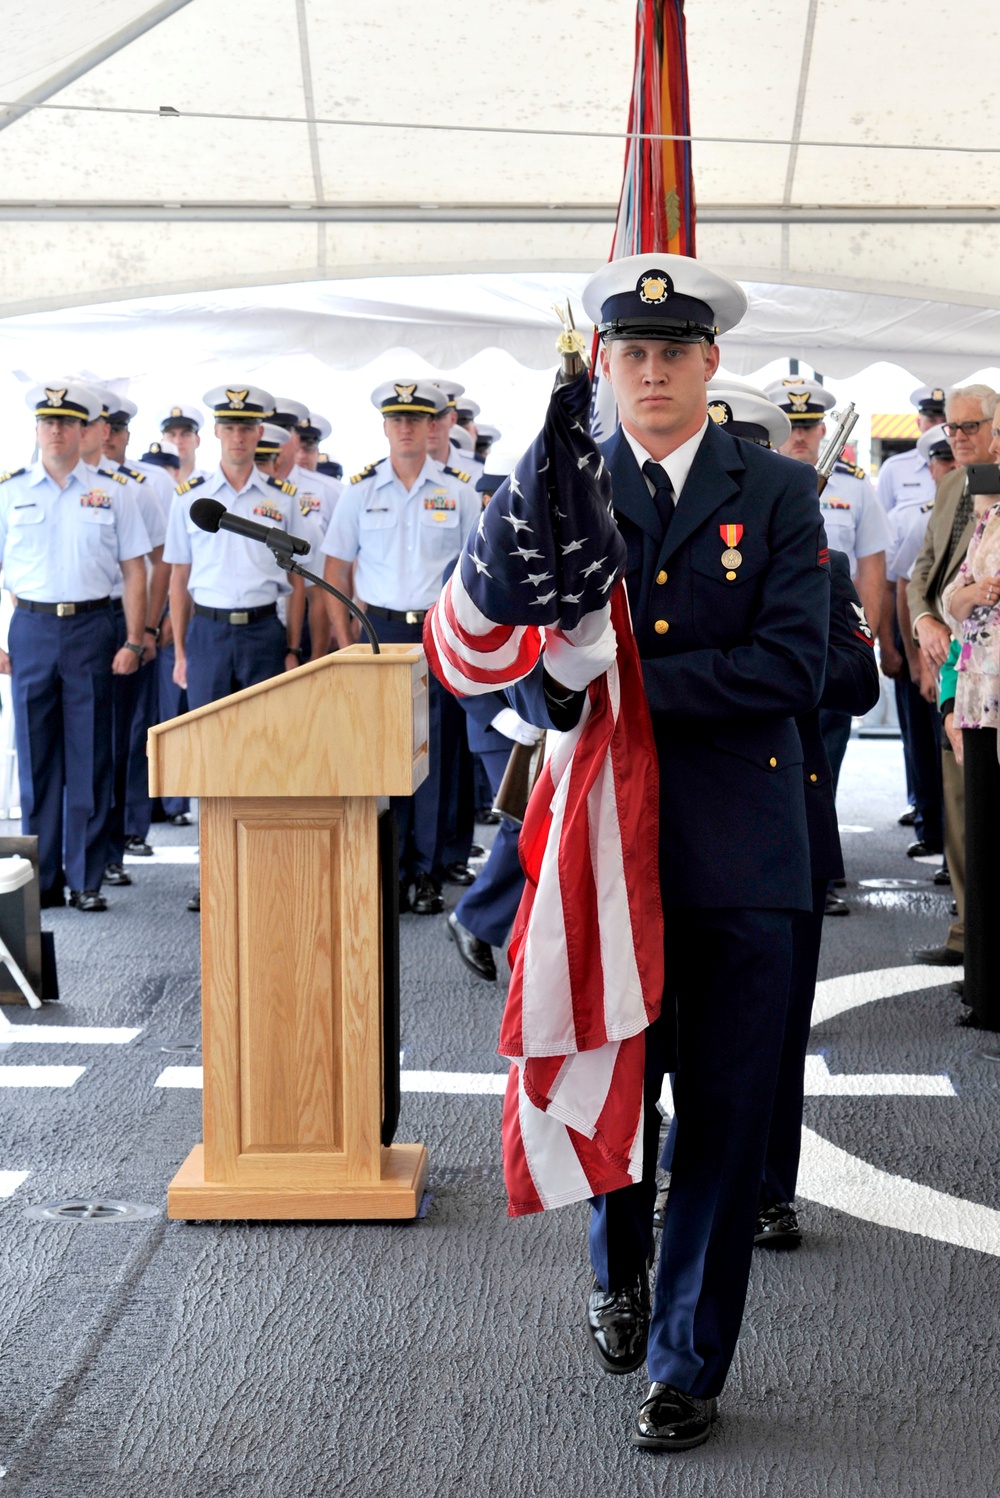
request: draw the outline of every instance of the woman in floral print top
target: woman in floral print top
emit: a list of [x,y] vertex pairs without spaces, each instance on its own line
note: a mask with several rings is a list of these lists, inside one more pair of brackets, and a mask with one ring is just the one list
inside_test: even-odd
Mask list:
[[[1000,716],[1000,503],[994,503],[981,514],[964,562],[942,597],[944,615],[961,642],[956,681],[955,720],[961,727],[965,800],[965,972],[963,998],[969,1007],[958,1023],[995,1031],[1000,1029],[1000,983],[996,982],[994,926],[997,902],[1000,898],[1000,869],[995,854],[1000,828],[1000,768],[997,751]],[[1000,429],[994,416],[992,453],[1000,457]]]
[[955,707],[957,723],[963,729],[997,728],[1000,724],[1000,503],[995,503],[982,514],[969,546],[966,558],[943,597],[943,609],[954,634],[961,640]]

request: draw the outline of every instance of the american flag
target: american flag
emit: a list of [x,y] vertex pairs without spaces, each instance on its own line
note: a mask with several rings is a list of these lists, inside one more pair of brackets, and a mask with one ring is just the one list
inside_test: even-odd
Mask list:
[[617,661],[590,686],[579,726],[559,738],[529,803],[519,845],[527,882],[509,948],[512,975],[498,1048],[512,1063],[503,1113],[504,1168],[511,1216],[542,1210],[627,1185],[642,1175],[644,1030],[659,1011],[663,977],[662,913],[659,906],[656,754],[624,586],[625,547],[610,512],[610,482],[601,456],[588,431],[589,379],[584,375],[554,391],[543,431],[491,502],[425,625],[424,644],[432,669],[455,695],[476,695],[512,683],[531,673],[550,633],[568,634],[587,616],[609,607],[617,638]]

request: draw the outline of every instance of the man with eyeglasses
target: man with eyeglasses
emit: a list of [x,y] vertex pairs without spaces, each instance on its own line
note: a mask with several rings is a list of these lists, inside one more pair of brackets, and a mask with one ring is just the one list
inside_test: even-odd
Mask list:
[[[931,703],[940,742],[937,697],[938,676],[951,648],[951,633],[942,616],[941,597],[966,555],[975,526],[972,496],[966,492],[966,469],[970,464],[996,461],[991,453],[993,416],[998,394],[985,384],[973,384],[948,391],[944,427],[957,467],[941,479],[927,526],[924,543],[914,565],[906,592],[913,639],[917,646],[921,694]],[[941,750],[944,813],[944,835],[949,866],[956,881],[961,880],[965,857],[963,772],[953,753]],[[957,965],[962,959],[956,926],[952,927],[943,945],[915,950],[917,961],[942,965]]]

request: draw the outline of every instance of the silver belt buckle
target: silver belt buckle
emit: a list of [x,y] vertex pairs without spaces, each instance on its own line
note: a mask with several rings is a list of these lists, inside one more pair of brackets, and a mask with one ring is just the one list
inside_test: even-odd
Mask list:
[[419,612],[417,611],[407,611],[405,614],[405,622],[410,625],[415,625],[421,623]]
[[245,611],[230,612],[229,621],[231,625],[245,625],[249,623],[249,613]]
[[72,617],[76,615],[77,610],[75,604],[71,603],[61,603],[56,605],[56,613],[57,617]]

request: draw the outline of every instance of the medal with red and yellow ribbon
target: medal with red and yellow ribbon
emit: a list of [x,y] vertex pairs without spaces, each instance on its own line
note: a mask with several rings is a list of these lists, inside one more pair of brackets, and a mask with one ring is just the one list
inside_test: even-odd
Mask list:
[[743,524],[722,524],[719,528],[720,535],[727,548],[722,554],[721,563],[728,570],[729,576],[728,580],[735,580],[735,571],[742,563],[742,555],[737,548],[744,531]]

